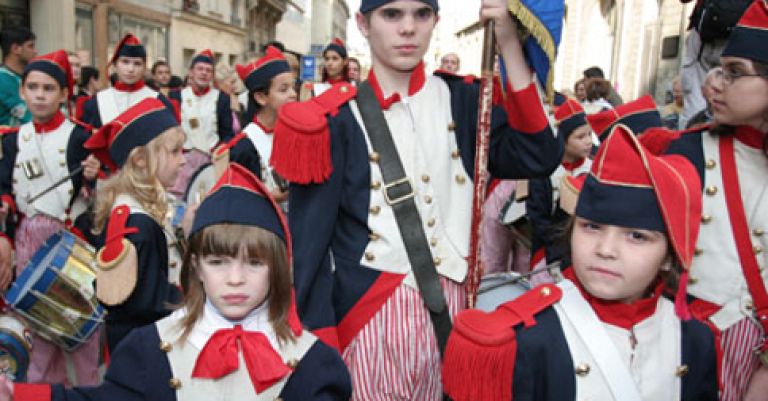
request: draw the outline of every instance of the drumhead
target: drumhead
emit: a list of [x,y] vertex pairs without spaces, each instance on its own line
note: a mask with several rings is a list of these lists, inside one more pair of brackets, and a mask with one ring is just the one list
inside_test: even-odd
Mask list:
[[500,305],[518,297],[530,289],[530,284],[526,279],[521,277],[519,273],[513,272],[505,272],[485,275],[481,280],[475,307],[486,312],[490,312],[496,309]]
[[186,205],[192,205],[200,203],[206,194],[212,189],[216,182],[215,170],[213,163],[208,163],[201,166],[191,177],[187,188],[186,188],[183,200]]

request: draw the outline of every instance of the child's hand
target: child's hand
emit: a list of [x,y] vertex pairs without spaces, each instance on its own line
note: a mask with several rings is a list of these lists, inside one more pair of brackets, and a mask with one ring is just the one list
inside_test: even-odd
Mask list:
[[83,175],[86,180],[91,181],[95,179],[98,173],[99,169],[101,165],[98,159],[91,153],[81,164],[84,166]]
[[506,0],[482,0],[480,12],[480,19],[483,24],[489,20],[495,21],[495,27],[494,31],[497,39],[501,44],[507,40],[519,40],[517,36],[517,24],[511,16],[508,9]]
[[280,191],[282,190],[275,188],[271,193],[277,203],[279,203],[287,201],[289,192],[287,190],[285,191]]
[[8,286],[11,280],[13,267],[12,264],[13,252],[11,243],[7,237],[0,237],[0,291],[4,291]]
[[0,375],[0,401],[13,401],[13,382],[4,375]]

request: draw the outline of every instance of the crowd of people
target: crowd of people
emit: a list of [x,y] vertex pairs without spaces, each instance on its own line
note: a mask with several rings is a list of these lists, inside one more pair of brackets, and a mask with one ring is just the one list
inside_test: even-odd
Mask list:
[[[461,75],[458,54],[446,53],[435,73],[427,73],[423,60],[440,13],[438,0],[363,0],[354,18],[369,47],[372,64],[367,74],[339,38],[326,44],[320,82],[301,82],[297,58],[277,42],[266,43],[259,58],[233,66],[218,63],[209,48],[195,53],[181,79],[164,60],[148,64],[146,49],[137,37],[127,33],[115,47],[107,72],[83,64],[76,54],[62,50],[37,56],[34,34],[25,28],[5,27],[0,34],[3,57],[0,80],[0,286],[4,293],[0,322],[0,400],[455,400],[764,400],[768,390],[768,283],[765,229],[768,219],[768,2],[748,1],[724,37],[711,38],[700,18],[722,9],[700,0],[692,17],[690,60],[672,85],[673,101],[661,109],[649,95],[624,101],[599,67],[589,67],[571,89],[549,98],[526,59],[527,18],[502,0],[481,1],[481,22],[493,21],[498,63],[491,109],[483,116],[480,78]],[[479,246],[483,278],[476,289],[472,282],[471,253]],[[487,158],[488,186],[475,186],[475,162]],[[487,128],[488,149],[476,148],[481,128]],[[482,214],[473,215],[473,202],[484,198]],[[104,89],[99,73],[111,74]]]

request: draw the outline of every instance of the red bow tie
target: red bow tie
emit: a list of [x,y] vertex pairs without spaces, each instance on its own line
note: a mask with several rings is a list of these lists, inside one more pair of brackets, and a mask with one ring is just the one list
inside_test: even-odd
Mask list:
[[223,329],[216,331],[203,348],[196,361],[192,377],[217,379],[227,375],[237,370],[239,365],[238,354],[238,343],[242,349],[243,357],[250,377],[257,394],[267,389],[290,373],[291,369],[285,364],[280,356],[273,348],[264,333],[244,331],[240,325],[236,325],[233,329]]

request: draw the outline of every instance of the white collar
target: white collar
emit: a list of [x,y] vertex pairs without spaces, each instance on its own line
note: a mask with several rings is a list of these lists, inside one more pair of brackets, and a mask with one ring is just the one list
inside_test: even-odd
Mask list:
[[279,350],[278,342],[273,328],[269,320],[269,310],[267,301],[249,313],[246,317],[239,321],[231,321],[222,316],[212,303],[206,298],[203,314],[188,337],[188,341],[195,347],[199,349],[203,348],[209,339],[217,330],[224,329],[230,329],[237,325],[241,325],[245,331],[251,331],[260,332],[265,335],[274,349]]

